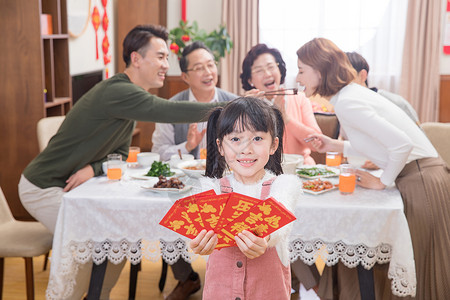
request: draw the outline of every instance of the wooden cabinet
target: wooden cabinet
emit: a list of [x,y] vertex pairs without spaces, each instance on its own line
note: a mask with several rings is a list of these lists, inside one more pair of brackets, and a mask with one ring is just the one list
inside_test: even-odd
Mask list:
[[52,35],[41,35],[43,50],[42,54],[44,65],[44,80],[43,97],[46,116],[65,115],[71,107],[72,103],[71,98],[71,80],[69,68],[68,43],[69,37],[67,23],[67,13],[66,0],[42,0],[42,14],[48,14],[52,16]]
[[[71,108],[71,80],[69,72],[66,0],[43,0],[31,1],[19,0],[15,1],[5,0],[0,0],[0,28],[2,28],[2,40],[0,44],[0,68],[1,72],[0,85],[0,141],[0,184],[5,194],[14,215],[17,219],[32,219],[22,206],[18,196],[17,187],[22,171],[39,152],[36,133],[36,124],[42,117],[65,114]],[[52,15],[52,35],[41,35],[41,13]],[[47,88],[47,95],[43,92]]]
[[[167,0],[118,0],[116,4],[117,17],[116,22],[117,26],[115,36],[116,48],[116,70],[118,73],[124,71],[125,67],[122,57],[122,44],[125,37],[129,31],[138,25],[145,24],[157,24],[166,26],[167,12]],[[152,144],[151,139],[155,124],[151,122],[137,122],[137,127],[140,131],[139,141],[133,139],[133,145],[140,146],[141,151],[151,151]],[[149,91],[153,94],[158,95],[158,89],[153,89]],[[139,142],[139,144],[134,144],[135,142]]]
[[439,122],[450,122],[450,75],[441,75],[440,88],[440,94],[439,113]]

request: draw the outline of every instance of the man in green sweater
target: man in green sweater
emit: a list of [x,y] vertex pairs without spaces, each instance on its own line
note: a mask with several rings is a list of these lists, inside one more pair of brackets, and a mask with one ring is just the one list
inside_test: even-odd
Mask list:
[[[159,88],[163,85],[168,66],[167,30],[161,26],[144,25],[136,27],[129,32],[123,43],[123,58],[126,64],[125,73],[120,73],[96,85],[79,100],[70,111],[56,134],[50,141],[48,145],[24,170],[19,183],[19,193],[22,204],[32,216],[45,225],[50,231],[54,232],[58,213],[63,195],[94,176],[103,175],[102,164],[109,153],[119,153],[126,159],[136,121],[144,121],[168,123],[188,123],[197,122],[205,118],[210,109],[221,104],[205,104],[186,101],[178,102],[168,101],[148,93],[149,88]],[[90,268],[85,264],[80,267],[74,292],[70,299],[80,299],[88,289]],[[101,299],[109,299],[109,293],[117,280],[124,263],[117,265],[109,264],[102,292]]]

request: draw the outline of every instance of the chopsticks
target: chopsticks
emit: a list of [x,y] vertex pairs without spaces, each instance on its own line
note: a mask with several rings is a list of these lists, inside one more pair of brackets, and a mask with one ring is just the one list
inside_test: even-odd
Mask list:
[[265,92],[264,95],[274,96],[277,95],[291,95],[291,93],[288,93],[286,92],[292,90],[292,94],[296,95],[298,92],[298,88],[290,88],[288,89],[277,90],[273,91]]

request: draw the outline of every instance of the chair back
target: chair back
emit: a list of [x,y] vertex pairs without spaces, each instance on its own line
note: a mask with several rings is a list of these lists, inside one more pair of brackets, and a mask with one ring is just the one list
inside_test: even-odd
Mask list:
[[450,123],[430,122],[420,124],[429,139],[443,160],[450,166]]
[[[314,113],[317,122],[323,134],[337,140],[339,136],[340,130],[340,125],[336,115],[332,114]],[[311,152],[311,156],[317,164],[325,164],[326,159],[325,158],[325,153]]]
[[48,117],[40,119],[37,124],[37,136],[39,145],[39,149],[41,153],[46,147],[51,138],[55,135],[65,118],[65,116],[54,116],[52,117]]
[[0,225],[14,220],[14,218],[11,212],[10,208],[8,204],[5,196],[0,186]]

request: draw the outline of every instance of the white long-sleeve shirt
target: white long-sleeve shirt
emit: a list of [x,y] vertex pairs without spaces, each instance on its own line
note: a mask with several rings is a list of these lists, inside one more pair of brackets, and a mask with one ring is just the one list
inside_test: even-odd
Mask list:
[[[290,211],[294,214],[296,205],[303,195],[302,188],[302,181],[295,175],[282,174],[276,177],[272,184],[270,192],[270,197],[272,197],[285,206]],[[268,243],[268,247],[276,247],[277,253],[283,265],[288,266],[289,262],[288,243],[293,224],[293,222],[277,230],[270,235],[270,239]],[[275,175],[267,171],[264,178],[255,184],[247,185],[236,180],[232,174],[228,176],[233,192],[242,194],[259,199],[261,194],[262,183],[268,180]],[[217,194],[221,194],[220,185],[220,180],[209,178],[202,178],[200,179],[202,191],[214,189]]]
[[330,101],[334,106],[336,114],[348,140],[344,142],[344,156],[363,156],[368,158],[383,170],[380,180],[384,185],[391,185],[405,165],[414,160],[427,157],[439,157],[437,152],[422,130],[418,127],[404,111],[387,99],[370,90],[355,83],[351,83],[339,91]]
[[[152,138],[152,152],[156,152],[160,154],[162,161],[170,160],[171,156],[178,153],[179,149],[183,155],[188,153],[186,147],[186,141],[185,141],[176,145],[175,141],[174,128],[172,124],[168,123],[156,123],[154,132]],[[197,124],[199,132],[206,128],[208,122],[201,122]],[[189,102],[198,102],[190,88],[189,90]],[[205,135],[199,145],[200,148],[206,148],[206,135]],[[218,102],[217,88],[213,98],[210,102]]]

